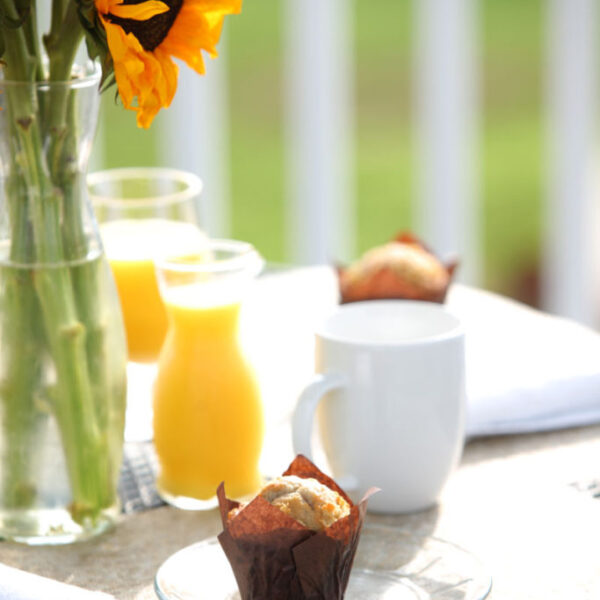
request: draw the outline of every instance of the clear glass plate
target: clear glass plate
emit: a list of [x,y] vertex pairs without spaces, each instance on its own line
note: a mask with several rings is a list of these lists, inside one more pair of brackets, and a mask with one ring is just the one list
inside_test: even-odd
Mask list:
[[[432,537],[420,537],[398,528],[382,525],[365,525],[362,534],[345,598],[351,600],[484,600],[491,589],[491,577],[477,558],[454,544]],[[215,537],[182,549],[168,558],[158,570],[155,580],[155,590],[160,600],[240,600],[236,582],[227,560]]]

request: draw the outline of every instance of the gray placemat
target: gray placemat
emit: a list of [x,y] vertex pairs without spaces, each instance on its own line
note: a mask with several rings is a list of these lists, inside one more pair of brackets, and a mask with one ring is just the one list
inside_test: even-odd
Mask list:
[[127,514],[155,508],[165,504],[158,494],[155,483],[158,467],[158,463],[152,442],[127,442],[124,447],[124,453],[118,489],[122,505],[122,511]]

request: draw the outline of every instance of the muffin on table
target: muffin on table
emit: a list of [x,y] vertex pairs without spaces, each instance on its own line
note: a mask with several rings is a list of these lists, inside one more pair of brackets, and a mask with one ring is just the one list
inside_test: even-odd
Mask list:
[[345,303],[378,299],[409,299],[443,303],[456,266],[456,262],[445,264],[410,233],[402,233],[390,242],[367,251],[362,257],[348,267],[339,268],[338,273],[341,301]]
[[217,490],[224,530],[218,538],[234,572],[242,600],[341,600],[344,596],[360,535],[370,491],[356,506],[338,485],[303,456],[298,455],[283,475],[267,483],[253,500],[244,505],[226,498],[223,483]]

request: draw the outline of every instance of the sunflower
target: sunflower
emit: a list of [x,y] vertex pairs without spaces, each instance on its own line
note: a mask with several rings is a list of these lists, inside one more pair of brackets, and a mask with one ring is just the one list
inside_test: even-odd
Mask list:
[[93,0],[106,33],[108,46],[114,66],[114,71],[119,93],[125,107],[136,111],[138,127],[148,128],[160,108],[169,106],[176,91],[178,70],[171,57],[179,58],[200,74],[205,72],[201,50],[206,51],[212,58],[217,56],[216,45],[219,40],[225,15],[240,12],[242,0]]

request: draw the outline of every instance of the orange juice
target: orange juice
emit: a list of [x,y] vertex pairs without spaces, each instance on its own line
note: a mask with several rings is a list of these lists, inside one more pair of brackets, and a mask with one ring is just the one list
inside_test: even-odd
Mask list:
[[170,323],[170,329],[160,356],[158,374],[154,390],[154,438],[161,469],[157,485],[163,494],[205,500],[213,498],[220,482],[224,480],[228,497],[241,497],[255,492],[261,484],[258,466],[263,436],[263,418],[261,401],[253,370],[246,361],[238,342],[239,301],[200,305],[206,285],[194,284],[174,287],[165,297]]
[[161,299],[155,274],[154,261],[155,257],[179,256],[200,251],[206,241],[205,235],[193,224],[163,219],[123,219],[104,223],[101,227],[102,238],[113,273],[120,298],[126,332],[130,360],[137,362],[152,362],[157,359],[167,331],[167,314]]

